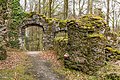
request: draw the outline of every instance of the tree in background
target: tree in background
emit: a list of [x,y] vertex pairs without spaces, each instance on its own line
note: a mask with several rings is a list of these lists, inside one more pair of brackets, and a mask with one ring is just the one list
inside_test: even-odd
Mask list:
[[83,0],[84,1],[80,0],[79,1],[79,5],[78,3],[79,7],[79,16],[83,15],[82,14],[82,11],[85,4],[85,1]]
[[[87,13],[88,14],[94,14],[94,12],[97,12],[97,15],[100,14],[98,15],[104,18],[105,17],[106,21],[110,27],[111,26],[114,30],[114,27],[116,31],[116,28],[119,28],[120,22],[119,24],[120,18],[119,19],[120,12],[119,14],[120,1],[118,0],[51,0],[53,1],[49,0],[25,0],[27,8],[26,10],[29,12],[35,11],[41,13],[39,14],[44,14],[45,16],[50,17],[62,19],[66,19],[69,18],[67,19],[71,18],[70,19],[76,16],[76,18]],[[23,8],[25,12],[25,7],[23,4]],[[111,4],[114,3],[114,6]],[[104,16],[105,14],[106,16]]]
[[110,9],[110,0],[107,0],[107,17],[106,21],[109,26],[109,21]]
[[52,6],[52,0],[49,0],[49,8],[48,17],[51,18],[52,12],[51,14],[52,8],[51,10]]
[[75,0],[73,0],[73,17],[75,18],[76,15],[75,10]]
[[39,0],[39,6],[38,4],[39,8],[39,15],[41,12],[41,0]]
[[64,0],[64,19],[68,18],[68,0]]
[[113,0],[112,1],[112,19],[113,19],[112,24],[113,32],[115,28],[115,4]]
[[24,5],[24,11],[26,11],[27,4],[27,0],[25,0]]
[[46,15],[44,14],[46,14],[45,9],[46,11],[46,0],[43,0],[43,3],[42,14]]
[[88,0],[88,9],[87,13],[90,14],[88,13],[92,14],[93,8],[93,0]]

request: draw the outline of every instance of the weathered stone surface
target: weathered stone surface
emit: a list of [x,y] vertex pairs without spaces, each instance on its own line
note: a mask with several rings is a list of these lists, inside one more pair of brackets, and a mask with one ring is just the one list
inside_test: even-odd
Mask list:
[[[24,20],[23,21],[23,22],[19,28],[20,32],[21,48],[25,48],[24,43],[25,28],[26,28],[32,25],[36,25],[43,28],[44,35],[43,36],[43,44],[44,50],[47,50],[53,47],[57,50],[59,54],[58,55],[63,58],[64,56],[64,54],[69,54],[69,57],[64,60],[65,64],[66,67],[69,68],[79,70],[83,72],[88,74],[92,74],[98,70],[100,68],[105,65],[105,62],[109,59],[107,58],[114,59],[109,57],[114,54],[114,58],[117,55],[119,55],[118,58],[120,58],[120,53],[118,50],[114,49],[115,48],[119,48],[120,41],[118,39],[119,37],[114,34],[109,33],[110,31],[110,29],[101,17],[96,16],[92,15],[87,15],[82,17],[78,20],[67,20],[49,19],[47,18],[43,15],[36,14],[32,13],[34,14],[30,14],[29,18]],[[59,42],[55,42],[54,39],[57,33],[61,31],[69,32],[68,33],[68,39],[56,40]],[[56,44],[53,46],[54,42]]]
[[24,46],[25,42],[24,43],[25,39],[24,40],[25,32],[25,28],[29,27],[30,26],[35,26],[35,25],[43,28],[44,35],[43,36],[43,44],[44,50],[47,50],[51,48],[52,46],[53,48],[53,41],[55,36],[54,36],[56,32],[58,32],[62,30],[67,30],[67,27],[65,25],[67,24],[64,23],[64,26],[63,24],[61,29],[60,26],[61,25],[60,21],[53,19],[50,18],[50,19],[47,18],[43,15],[38,14],[34,13],[30,13],[28,17],[29,18],[27,18],[24,20],[23,21],[19,27],[19,32],[20,40],[19,38],[20,42],[19,40],[20,44],[20,48],[24,50],[26,50]]
[[105,35],[104,35],[107,29],[107,27],[103,20],[99,17],[98,17],[91,15],[86,15],[88,16],[83,16],[78,23],[77,23],[73,21],[69,22],[68,29],[68,41],[69,47],[68,52],[70,55],[69,59],[65,61],[66,67],[82,71],[83,72],[88,74],[92,74],[96,71],[101,67],[105,65],[106,58],[105,49],[107,43]]
[[[7,15],[6,10],[7,12],[7,8],[8,7],[4,8],[6,5],[7,7],[7,2],[4,2],[4,3],[3,2],[1,6],[0,4],[0,60],[2,60],[6,59],[6,56],[7,58],[5,47],[6,49],[6,39],[7,27],[6,26],[8,21],[4,18],[4,15],[8,16]],[[4,6],[2,5],[4,4]]]

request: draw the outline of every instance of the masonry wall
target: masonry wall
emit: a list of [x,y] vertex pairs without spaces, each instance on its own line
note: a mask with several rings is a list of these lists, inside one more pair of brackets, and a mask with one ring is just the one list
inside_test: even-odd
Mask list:
[[106,31],[107,27],[104,23],[101,18],[90,15],[89,15],[82,17],[80,21],[80,22],[71,21],[67,23],[69,24],[68,28],[68,51],[69,55],[70,55],[68,59],[65,60],[65,66],[72,69],[79,70],[83,72],[88,74],[92,74],[94,73],[100,68],[105,65],[106,58],[105,49],[107,43],[105,35],[104,35]]

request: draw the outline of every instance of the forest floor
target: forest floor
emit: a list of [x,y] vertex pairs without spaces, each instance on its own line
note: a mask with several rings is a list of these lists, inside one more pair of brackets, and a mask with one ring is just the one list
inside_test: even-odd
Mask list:
[[5,60],[0,61],[0,80],[34,80],[33,76],[31,75],[33,74],[27,74],[26,71],[30,66],[31,68],[31,65],[29,61],[28,60],[28,56],[25,54],[26,53],[18,50],[12,49],[8,49],[7,52],[7,59]]
[[104,78],[106,74],[115,73],[116,73],[120,74],[120,60],[116,62],[108,63],[109,64],[105,66],[99,70],[96,74],[97,75],[90,76],[83,73],[79,71],[70,70],[65,68],[63,63],[60,59],[59,61],[58,58],[57,54],[53,51],[46,51],[28,52],[24,52],[17,50],[13,49],[9,49],[7,55],[8,53],[8,56],[6,60],[0,61],[0,80],[108,80],[106,79],[102,79]]

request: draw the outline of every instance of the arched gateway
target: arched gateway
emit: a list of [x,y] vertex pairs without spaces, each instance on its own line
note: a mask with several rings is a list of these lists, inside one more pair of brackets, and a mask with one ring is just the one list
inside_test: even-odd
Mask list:
[[25,47],[26,43],[25,37],[26,39],[25,34],[26,36],[26,28],[32,27],[35,28],[33,27],[38,27],[42,28],[43,35],[42,36],[42,42],[43,46],[42,50],[46,50],[52,47],[53,47],[53,42],[55,35],[56,32],[63,30],[67,30],[67,29],[66,25],[64,28],[60,28],[60,22],[58,21],[53,20],[55,19],[46,19],[46,17],[42,15],[37,14],[33,14],[28,18],[24,19],[20,26],[19,27],[19,35],[20,39],[19,37],[20,45],[20,49],[25,50],[27,50],[26,45]]

